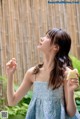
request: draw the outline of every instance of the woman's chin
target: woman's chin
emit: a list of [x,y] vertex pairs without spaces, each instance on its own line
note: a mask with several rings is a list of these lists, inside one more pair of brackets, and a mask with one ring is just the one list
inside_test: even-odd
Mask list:
[[37,49],[41,49],[41,45],[37,45]]

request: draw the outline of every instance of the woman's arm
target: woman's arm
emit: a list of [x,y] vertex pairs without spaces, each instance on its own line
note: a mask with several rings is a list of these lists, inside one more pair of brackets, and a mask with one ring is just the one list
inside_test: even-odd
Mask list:
[[67,80],[64,81],[64,88],[65,96],[66,106],[66,110],[69,116],[72,117],[75,115],[76,111],[76,105],[74,95],[74,89],[76,89],[77,88],[79,84],[78,85],[78,80],[76,79],[74,79],[74,84],[70,79],[69,81]]
[[[7,68],[6,67],[7,71],[7,75],[8,79],[7,84],[7,97],[9,106],[13,106],[17,104],[23,97],[28,91],[30,88],[32,84],[32,75],[33,67],[29,69],[26,73],[22,82],[20,86],[16,92],[14,92],[14,85],[13,80],[14,82],[13,77],[13,75],[16,69],[16,61],[13,59],[9,61],[6,66]],[[11,63],[12,61],[14,65],[11,66]]]

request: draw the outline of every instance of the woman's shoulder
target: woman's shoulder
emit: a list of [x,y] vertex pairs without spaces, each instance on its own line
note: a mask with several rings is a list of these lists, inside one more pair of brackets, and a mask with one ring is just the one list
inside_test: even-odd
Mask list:
[[35,66],[34,66],[32,67],[31,67],[26,71],[27,75],[32,76],[35,68]]
[[29,68],[26,72],[27,75],[33,84],[34,79],[35,81],[35,76],[34,71],[36,66],[33,66]]
[[32,74],[35,68],[35,66],[31,67],[27,70],[27,72]]
[[27,73],[27,74],[31,80],[32,84],[35,80],[36,73],[37,74],[38,74],[40,70],[43,65],[43,63],[40,63],[28,69],[26,73]]

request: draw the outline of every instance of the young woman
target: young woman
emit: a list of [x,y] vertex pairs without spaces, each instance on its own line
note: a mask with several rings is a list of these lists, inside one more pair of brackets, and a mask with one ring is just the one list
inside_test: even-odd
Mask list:
[[6,64],[6,68],[8,80],[7,85],[7,92],[8,104],[11,106],[13,106],[17,104],[23,97],[28,91],[33,84],[33,96],[31,101],[29,107],[28,111],[26,115],[26,119],[80,119],[80,116],[76,108],[76,105],[74,97],[74,90],[78,88],[79,84],[78,78],[76,79],[71,79],[67,80],[66,78],[67,76],[66,71],[66,67],[74,68],[72,66],[71,58],[70,60],[69,56],[69,52],[71,47],[71,39],[68,33],[61,29],[54,28],[50,30],[49,30],[44,37],[42,37],[38,46],[36,47],[44,54],[43,57],[43,63],[36,66],[30,68],[26,73],[22,82],[22,83],[19,88],[16,92],[14,92],[13,81],[13,76],[16,69],[16,60],[17,59],[13,58]]

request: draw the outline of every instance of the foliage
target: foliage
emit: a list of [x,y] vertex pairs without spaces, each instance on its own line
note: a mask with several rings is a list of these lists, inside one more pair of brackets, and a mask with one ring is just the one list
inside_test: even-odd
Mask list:
[[[6,87],[8,86],[6,85],[7,84],[6,78],[2,76],[0,76],[0,83],[2,85],[2,89],[1,90],[2,90],[2,94],[0,95],[0,110],[4,109],[4,105],[5,105],[7,99],[6,99]],[[2,95],[2,96],[1,96]]]
[[[70,57],[72,61],[73,67],[78,69],[79,75],[79,84],[80,82],[80,60],[73,56],[70,56]],[[76,90],[79,90],[80,92],[80,87]]]
[[76,91],[75,94],[75,98],[78,111],[80,112],[80,90],[78,91]]
[[80,60],[73,56],[70,56],[70,57],[72,61],[73,67],[78,69],[79,75],[80,73]]
[[[1,107],[0,105],[0,108],[0,110],[5,110],[6,111],[7,110],[8,111],[8,115],[9,115],[8,119],[16,119],[14,118],[21,119],[19,118],[24,119],[25,118],[28,107],[29,104],[32,97],[32,90],[30,90],[23,98],[16,106],[9,106],[5,105]],[[0,80],[3,81],[4,88],[2,89],[5,90],[6,88],[6,78],[1,76],[0,75]],[[1,105],[4,104],[5,104],[5,97],[1,98],[0,99],[0,104]],[[19,87],[19,86],[15,84],[14,87],[15,92]],[[1,119],[1,118],[0,117],[0,119]]]
[[[79,75],[80,75],[80,60],[79,60],[75,57],[74,56],[70,56],[70,57],[72,60],[73,67],[78,69]],[[80,112],[80,85],[79,87],[75,92],[75,98],[78,111]],[[79,83],[80,81],[80,77],[79,78]]]
[[[6,106],[5,104],[4,108],[5,112],[7,110],[8,111],[8,115],[9,115],[8,119],[14,119],[16,118],[19,119],[17,118],[21,119],[19,118],[24,119],[25,118],[28,108],[28,106],[30,102],[32,95],[32,91],[30,90],[23,98],[16,106]],[[18,86],[17,87],[18,89]]]
[[0,76],[0,81],[2,82],[3,86],[3,91],[5,91],[7,82],[6,77]]

